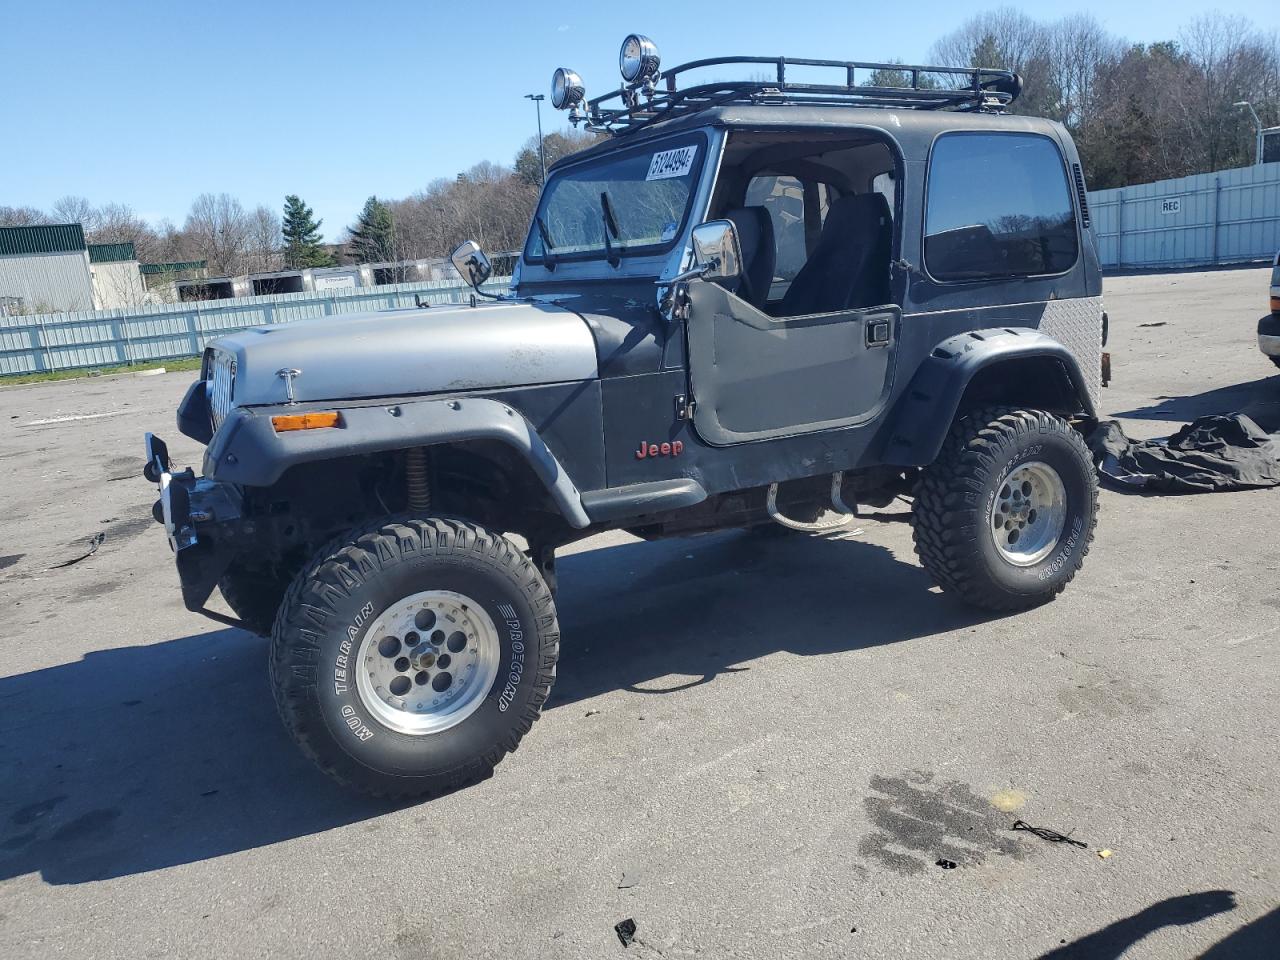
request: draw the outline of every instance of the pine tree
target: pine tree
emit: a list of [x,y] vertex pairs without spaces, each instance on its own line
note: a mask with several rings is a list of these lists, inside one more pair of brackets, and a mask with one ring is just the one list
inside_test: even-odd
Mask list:
[[285,199],[282,233],[285,241],[284,253],[286,266],[291,269],[330,266],[334,263],[331,254],[322,247],[320,228],[323,221],[315,221],[312,208],[305,205],[297,195],[288,195]]
[[350,237],[347,244],[350,255],[359,263],[373,263],[393,260],[393,222],[390,208],[372,195],[366,202],[355,226],[350,229]]

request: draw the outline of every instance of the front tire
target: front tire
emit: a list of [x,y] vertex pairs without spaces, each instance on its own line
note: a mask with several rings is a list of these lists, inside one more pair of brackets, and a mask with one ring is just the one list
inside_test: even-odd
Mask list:
[[1097,476],[1084,440],[1064,419],[1044,411],[985,407],[966,414],[954,425],[936,461],[922,472],[915,491],[912,532],[918,557],[936,584],[973,606],[1000,611],[1025,609],[1055,598],[1079,571],[1093,538],[1097,508]]
[[461,520],[411,518],[363,529],[321,551],[294,580],[281,606],[272,634],[271,680],[281,717],[299,747],[329,776],[346,785],[381,798],[435,797],[483,779],[517,745],[536,719],[553,683],[558,652],[558,623],[551,593],[535,566],[507,538]]

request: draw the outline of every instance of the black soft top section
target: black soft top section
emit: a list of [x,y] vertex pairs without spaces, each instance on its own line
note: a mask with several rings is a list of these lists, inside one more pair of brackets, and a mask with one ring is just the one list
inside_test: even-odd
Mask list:
[[1069,136],[1060,124],[1042,118],[982,112],[965,112],[844,106],[839,105],[760,104],[712,107],[687,116],[652,124],[636,131],[614,136],[590,148],[560,159],[550,168],[554,170],[687,130],[710,127],[746,129],[795,128],[840,130],[875,129],[896,142],[907,160],[924,160],[935,137],[941,133],[955,131],[992,131],[1040,133],[1070,144]]

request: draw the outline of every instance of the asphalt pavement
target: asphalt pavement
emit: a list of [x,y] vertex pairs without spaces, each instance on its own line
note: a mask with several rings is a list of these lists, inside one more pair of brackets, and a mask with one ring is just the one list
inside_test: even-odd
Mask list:
[[[1081,575],[1055,603],[1013,617],[973,613],[932,587],[914,559],[903,504],[840,535],[757,538],[734,532],[647,545],[619,533],[581,543],[560,561],[562,648],[558,682],[541,721],[488,781],[431,803],[394,807],[348,794],[314,771],[287,739],[270,699],[264,642],[183,610],[164,534],[150,519],[154,490],[140,478],[142,431],[161,433],[177,461],[199,465],[200,447],[175,433],[173,412],[192,373],[0,387],[0,957],[24,958],[375,956],[381,958],[823,957],[1100,958],[1274,957],[1280,954],[1280,714],[1280,491],[1165,497],[1103,492],[1097,538]],[[1106,282],[1114,376],[1103,405],[1135,437],[1161,436],[1198,415],[1280,398],[1280,375],[1257,351],[1253,328],[1267,301],[1266,269],[1113,277]],[[1011,828],[1017,819],[1069,835],[1085,848]],[[614,926],[630,918],[636,938],[625,948]]]

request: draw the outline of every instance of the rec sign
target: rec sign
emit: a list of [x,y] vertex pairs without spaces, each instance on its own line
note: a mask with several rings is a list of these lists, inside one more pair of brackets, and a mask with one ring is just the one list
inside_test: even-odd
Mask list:
[[1181,197],[1167,197],[1161,199],[1160,213],[1164,214],[1178,214],[1181,210]]

